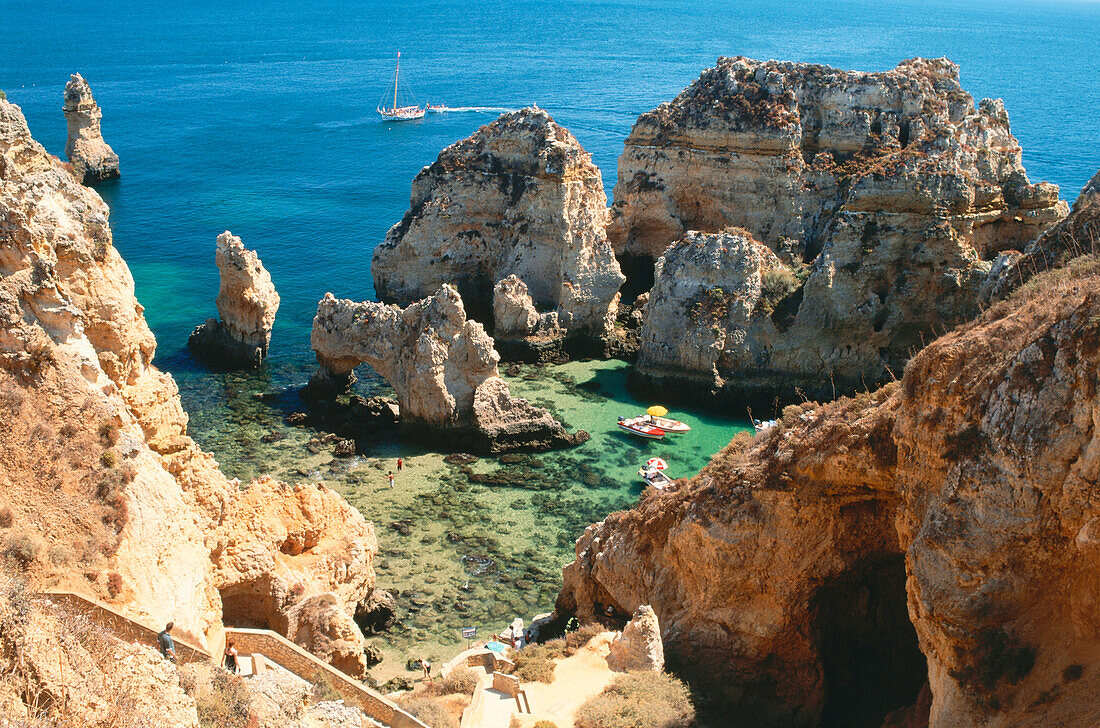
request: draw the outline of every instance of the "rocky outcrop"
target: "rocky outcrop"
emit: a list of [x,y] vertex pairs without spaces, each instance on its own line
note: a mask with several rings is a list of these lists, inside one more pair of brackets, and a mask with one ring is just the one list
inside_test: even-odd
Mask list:
[[[212,456],[202,451],[186,434],[187,421],[173,378],[152,366],[156,343],[134,294],[134,281],[112,242],[106,204],[33,140],[17,106],[0,101],[0,408],[19,417],[2,430],[6,456],[0,466],[0,505],[18,515],[20,528],[60,549],[55,557],[29,559],[28,574],[44,582],[105,599],[131,618],[154,625],[174,621],[179,634],[208,647],[220,641],[224,593],[231,607],[236,593],[263,594],[257,585],[300,584],[303,600],[315,593],[336,593],[348,613],[373,588],[373,556],[377,547],[371,527],[337,493],[314,486],[289,486],[264,479],[245,489],[224,477]],[[268,597],[272,625],[294,603]]]
[[[980,288],[999,252],[1023,247],[1067,212],[1053,185],[1029,183],[1021,163],[1021,153],[1000,100],[983,100],[977,107],[959,84],[957,67],[944,59],[906,61],[886,73],[847,72],[816,65],[723,58],[672,101],[638,118],[620,158],[610,239],[631,270],[652,270],[653,263],[691,230],[714,234],[730,228],[742,229],[777,254],[787,268],[777,301],[761,310],[753,326],[723,331],[724,339],[745,339],[745,347],[758,353],[751,362],[719,368],[718,383],[743,381],[770,390],[761,397],[793,399],[793,387],[829,393],[840,378],[856,384],[881,382],[902,368],[907,357],[941,332],[977,314]],[[724,291],[740,287],[742,270],[737,266],[710,275]],[[641,359],[662,362],[668,358],[642,348]],[[685,302],[663,302],[655,295],[651,311]]]
[[188,345],[203,356],[219,361],[256,367],[266,358],[270,342],[272,329],[280,301],[269,274],[254,251],[245,248],[240,238],[226,231],[217,237],[215,258],[220,274],[220,287],[216,302],[221,319],[208,319],[191,334]]
[[500,378],[497,367],[500,358],[482,324],[467,319],[462,299],[455,289],[445,283],[434,295],[403,308],[379,303],[338,300],[329,293],[319,303],[310,341],[321,368],[312,386],[331,381],[343,387],[353,379],[355,366],[366,362],[395,388],[404,429],[430,433],[447,432],[480,450],[494,452],[518,449],[542,449],[570,445],[579,441],[545,410],[511,396],[507,384]]
[[648,605],[641,605],[637,609],[619,637],[611,643],[607,661],[609,668],[619,672],[648,671],[661,672],[664,667],[664,656],[659,623],[653,608]]
[[89,86],[80,74],[72,74],[65,88],[63,109],[68,129],[68,137],[66,145],[66,154],[72,166],[73,174],[84,184],[88,185],[120,177],[118,156],[103,140],[101,132],[101,110],[92,96]]
[[982,289],[982,302],[987,305],[992,301],[1002,299],[1026,283],[1033,277],[1043,272],[1063,266],[1079,256],[1100,252],[1100,171],[1098,171],[1080,193],[1067,217],[1042,235],[1022,252],[1011,250],[1000,254],[995,260]]
[[888,712],[919,701],[926,681],[931,694],[929,727],[1089,725],[1100,721],[1100,675],[1089,658],[1100,650],[1100,581],[1097,434],[1100,298],[1100,265],[1087,257],[1049,273],[971,323],[935,341],[912,360],[901,381],[869,394],[824,405],[791,405],[778,424],[757,437],[739,436],[678,493],[648,495],[636,508],[589,527],[579,541],[557,604],[559,613],[595,614],[608,604],[625,611],[651,603],[663,628],[665,656],[670,665],[716,690],[711,705],[745,725],[879,725]]
[[[434,294],[442,283],[454,284],[480,320],[493,312],[494,285],[512,275],[526,284],[534,304],[542,311],[556,313],[562,330],[572,334],[603,338],[611,327],[622,276],[606,237],[607,209],[600,174],[576,139],[543,111],[534,107],[503,115],[468,138],[445,148],[433,164],[423,169],[413,181],[410,209],[373,253],[372,268],[376,290],[381,300],[405,305]],[[514,333],[514,321],[494,323],[496,336]]]

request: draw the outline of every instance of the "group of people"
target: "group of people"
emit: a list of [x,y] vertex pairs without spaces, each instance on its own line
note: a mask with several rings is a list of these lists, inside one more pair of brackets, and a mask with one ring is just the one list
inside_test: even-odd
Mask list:
[[[168,622],[164,629],[157,636],[158,647],[163,657],[174,663],[178,663],[178,658],[171,633],[174,627],[174,622]],[[238,658],[239,654],[236,648],[234,639],[228,638],[223,653],[223,665],[230,673],[237,674],[239,670]]]

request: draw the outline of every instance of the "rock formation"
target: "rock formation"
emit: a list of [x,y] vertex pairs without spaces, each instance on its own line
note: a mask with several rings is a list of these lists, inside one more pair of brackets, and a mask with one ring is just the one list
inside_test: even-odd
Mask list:
[[932,692],[927,726],[988,726],[1092,725],[1100,721],[1100,673],[1091,657],[1100,653],[1100,511],[1097,371],[1100,366],[1100,266],[1093,256],[1046,274],[969,324],[933,342],[910,362],[901,381],[852,399],[787,407],[779,424],[757,437],[739,436],[679,492],[649,496],[636,507],[589,527],[579,541],[557,604],[559,614],[591,615],[607,604],[626,611],[651,603],[662,625],[668,664],[718,689],[711,705],[747,726],[880,725],[887,712],[921,702],[922,685]]
[[119,177],[119,158],[103,140],[101,132],[101,121],[102,113],[91,93],[89,86],[80,74],[72,74],[65,88],[63,109],[68,129],[68,137],[66,145],[66,154],[72,166],[74,176],[84,184],[88,185]]
[[112,244],[107,205],[33,140],[17,106],[0,101],[0,405],[5,458],[0,465],[0,509],[29,543],[46,535],[53,555],[47,560],[44,548],[24,550],[26,572],[42,585],[59,586],[108,600],[130,617],[153,624],[175,621],[179,634],[207,646],[219,644],[223,615],[232,624],[248,594],[250,617],[276,626],[294,603],[277,598],[286,590],[305,600],[314,594],[334,593],[347,613],[373,588],[373,556],[377,549],[372,527],[336,493],[313,486],[290,486],[263,479],[246,488],[224,477],[213,458],[190,439],[174,380],[151,365],[156,343],[145,321],[128,268]]
[[607,657],[608,666],[613,670],[621,672],[644,671],[661,672],[664,667],[664,655],[658,618],[650,605],[641,605],[637,609],[619,637],[611,643],[610,651]]
[[[977,107],[959,84],[957,67],[944,59],[906,61],[886,73],[847,72],[816,65],[723,58],[671,102],[641,116],[630,133],[620,160],[609,237],[632,275],[649,267],[690,230],[715,233],[738,227],[777,254],[786,268],[772,275],[782,297],[759,310],[749,326],[726,329],[721,335],[755,354],[750,362],[718,362],[717,384],[747,382],[769,400],[776,394],[792,399],[795,385],[817,393],[886,380],[888,368],[899,372],[908,356],[937,334],[977,314],[979,290],[998,252],[1022,247],[1066,214],[1055,185],[1029,183],[1001,101],[984,99]],[[641,372],[662,383],[669,357],[643,345],[641,359],[655,364]],[[743,286],[740,266],[707,275],[726,292]],[[684,310],[678,325],[688,326],[686,301],[663,301],[655,294],[649,311],[667,306]],[[684,242],[668,254],[687,253]],[[639,278],[628,289],[647,287]],[[681,264],[668,259],[666,270]]]
[[1100,171],[1098,171],[1080,193],[1067,217],[1042,235],[1022,252],[1011,250],[1001,253],[995,260],[982,290],[983,304],[1005,297],[1039,273],[1066,265],[1070,260],[1087,253],[1095,254],[1100,251]]
[[607,209],[600,174],[576,139],[543,111],[533,107],[504,115],[468,138],[444,149],[433,164],[423,169],[413,181],[410,209],[373,253],[372,268],[376,290],[381,300],[405,305],[434,294],[442,283],[454,284],[479,318],[492,312],[494,285],[514,274],[528,287],[533,303],[543,311],[556,313],[563,331],[602,339],[612,325],[619,287],[624,280],[606,237]]
[[280,300],[269,275],[255,252],[244,247],[240,238],[226,231],[217,237],[215,258],[220,274],[220,287],[216,302],[221,319],[208,319],[191,334],[188,344],[193,349],[210,358],[231,363],[258,366],[267,356],[273,326]]
[[315,381],[335,382],[343,386],[353,378],[355,366],[366,362],[395,388],[403,427],[428,432],[444,431],[467,440],[478,449],[495,452],[519,449],[544,449],[578,443],[577,435],[570,435],[547,411],[512,396],[498,371],[499,356],[482,324],[467,319],[461,297],[455,289],[445,283],[434,295],[403,308],[379,303],[338,300],[329,293],[319,302],[310,341],[321,368]]

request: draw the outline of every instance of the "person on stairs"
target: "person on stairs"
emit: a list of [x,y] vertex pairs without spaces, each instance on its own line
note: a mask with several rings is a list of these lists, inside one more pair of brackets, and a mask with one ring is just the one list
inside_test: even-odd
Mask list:
[[174,626],[174,622],[168,622],[164,629],[157,636],[157,640],[158,646],[163,657],[175,663],[179,662],[174,648],[174,642],[170,634]]

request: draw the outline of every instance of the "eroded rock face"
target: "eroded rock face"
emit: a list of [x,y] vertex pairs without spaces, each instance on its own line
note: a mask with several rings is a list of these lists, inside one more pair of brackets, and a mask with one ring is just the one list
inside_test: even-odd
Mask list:
[[640,605],[619,637],[611,645],[607,660],[610,669],[621,672],[644,671],[662,671],[664,667],[664,656],[660,628],[657,617],[652,607],[648,605]]
[[506,114],[468,138],[442,150],[436,162],[422,170],[413,182],[410,210],[375,250],[371,266],[376,290],[382,300],[405,305],[434,294],[442,283],[454,284],[476,312],[492,313],[494,285],[514,274],[528,287],[533,303],[542,311],[557,313],[560,325],[567,333],[603,337],[612,325],[619,286],[624,280],[606,237],[607,209],[600,174],[576,139],[543,111],[533,107]]
[[80,74],[72,74],[65,88],[63,109],[68,129],[68,137],[66,145],[66,154],[73,167],[73,174],[86,185],[120,177],[119,158],[103,140],[101,132],[101,111],[91,94],[90,87]]
[[[721,233],[709,234],[692,231],[671,246],[657,262],[655,285],[641,307],[644,311],[636,371],[653,380],[691,381],[708,390],[721,391],[727,377],[753,370],[778,347],[783,347],[796,362],[800,357],[793,352],[807,342],[784,342],[771,320],[782,285],[799,286],[796,276],[770,249],[743,230],[732,230]],[[737,377],[736,386],[743,390],[750,384],[742,377]],[[823,330],[819,335],[824,338],[829,334]]]
[[[715,233],[734,227],[746,231],[777,254],[798,278],[775,305],[774,316],[761,316],[757,326],[725,331],[726,338],[746,337],[746,347],[760,353],[749,365],[719,366],[719,378],[769,388],[761,396],[793,399],[793,386],[820,391],[842,379],[857,386],[886,380],[888,368],[899,372],[908,356],[944,330],[977,314],[980,288],[998,252],[1021,248],[1067,213],[1054,185],[1029,183],[1002,103],[984,99],[977,107],[959,84],[957,67],[944,59],[904,61],[888,73],[847,72],[816,65],[723,58],[672,101],[638,118],[620,158],[610,238],[623,257],[651,265],[690,230]],[[743,285],[736,265],[715,284],[727,290]]]
[[1006,251],[996,258],[982,289],[982,299],[983,305],[1004,298],[1042,272],[1063,266],[1078,256],[1100,250],[1100,172],[1096,173],[1080,193],[1067,217],[1042,235],[1022,252],[1013,250]]
[[[100,547],[93,575],[117,574],[118,591],[103,595],[110,585],[84,579],[82,554],[67,566],[60,562],[49,566],[50,578],[105,599],[138,621],[160,625],[173,620],[180,635],[210,646],[219,643],[223,613],[222,594],[253,590],[255,584],[303,584],[302,599],[316,593],[335,592],[348,612],[373,588],[373,556],[377,548],[372,528],[338,494],[311,486],[292,487],[265,479],[244,490],[221,473],[213,457],[191,441],[174,380],[151,365],[157,343],[145,321],[128,268],[112,244],[107,206],[96,193],[80,184],[31,137],[19,108],[0,100],[0,366],[4,397],[27,398],[48,394],[50,406],[36,413],[43,421],[11,448],[55,460],[73,434],[54,441],[34,432],[76,432],[85,426],[81,412],[99,412],[101,430],[92,436],[96,450],[70,455],[103,463],[102,478],[113,494],[117,540]],[[62,468],[39,467],[25,472],[6,469],[0,475],[5,484],[0,499],[23,515],[23,526],[40,528],[52,539],[61,535],[46,529],[69,529],[83,503],[69,493]],[[293,601],[269,601],[272,612],[264,617],[274,625]],[[88,500],[104,497],[93,488]]]
[[718,689],[713,706],[736,712],[742,725],[878,725],[888,712],[926,700],[919,695],[926,680],[932,695],[928,723],[933,728],[981,725],[1015,726],[1090,725],[1100,719],[1100,672],[1091,668],[1088,656],[1100,649],[1100,561],[1096,557],[1100,518],[1096,372],[1099,366],[1100,268],[1084,260],[1041,279],[972,323],[938,339],[913,359],[900,382],[850,400],[787,408],[779,425],[754,438],[737,438],[680,492],[649,496],[635,508],[589,527],[577,544],[577,558],[565,571],[558,613],[594,614],[603,603],[626,611],[651,603],[661,621],[668,664]]
[[497,370],[499,358],[492,341],[480,323],[467,319],[461,297],[455,289],[445,283],[434,295],[403,308],[379,303],[338,300],[329,293],[319,302],[310,341],[321,368],[319,379],[347,383],[360,363],[367,363],[396,389],[403,427],[468,436],[483,450],[538,449],[573,444],[577,441],[546,410],[532,406],[526,400],[513,398]]
[[216,302],[221,319],[209,319],[192,333],[188,342],[190,347],[205,356],[230,363],[257,366],[266,358],[270,342],[272,329],[280,301],[269,274],[254,251],[245,248],[240,238],[226,231],[218,236],[215,258],[220,274],[220,287]]

